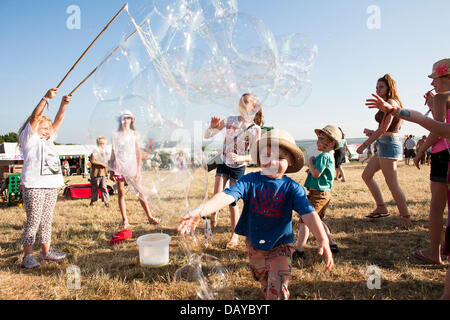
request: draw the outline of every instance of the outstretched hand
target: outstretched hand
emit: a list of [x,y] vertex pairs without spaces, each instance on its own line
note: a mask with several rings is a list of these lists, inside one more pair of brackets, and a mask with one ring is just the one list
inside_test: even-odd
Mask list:
[[372,96],[376,99],[367,99],[365,105],[369,107],[370,108],[376,108],[386,113],[392,113],[394,112],[398,109],[385,101],[379,96],[376,94],[372,94]]
[[328,244],[326,245],[320,245],[318,249],[318,255],[321,256],[325,255],[325,260],[326,266],[325,271],[329,271],[333,266],[334,265],[334,261],[332,255],[329,245]]
[[178,227],[177,226],[177,231],[182,235],[189,235],[193,234],[200,220],[200,215],[198,211],[199,210],[194,210],[183,216],[181,221]]
[[221,117],[212,117],[211,120],[210,124],[210,128],[214,129],[219,127],[221,119],[219,118]]

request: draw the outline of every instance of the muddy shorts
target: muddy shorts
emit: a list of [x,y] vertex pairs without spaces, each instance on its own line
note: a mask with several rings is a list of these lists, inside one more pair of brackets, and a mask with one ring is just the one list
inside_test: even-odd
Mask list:
[[325,214],[325,212],[330,202],[331,198],[331,192],[329,191],[321,191],[313,189],[309,189],[309,192],[307,198],[310,203],[314,208],[316,212],[322,220],[324,218]]
[[248,253],[250,270],[254,279],[255,280],[261,283],[264,289],[262,295],[268,300],[288,300],[290,295],[288,289],[288,284],[291,276],[292,260],[292,255],[295,249],[295,247],[291,244],[286,244],[278,246],[269,251],[255,249],[247,239],[247,249]]

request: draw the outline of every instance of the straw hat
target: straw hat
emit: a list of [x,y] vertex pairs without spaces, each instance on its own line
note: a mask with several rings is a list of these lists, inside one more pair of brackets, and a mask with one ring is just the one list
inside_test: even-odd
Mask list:
[[318,136],[321,132],[328,136],[331,139],[336,142],[335,145],[335,150],[339,149],[339,143],[342,139],[342,131],[337,127],[332,125],[328,125],[321,129],[315,129],[316,136],[317,134]]
[[443,76],[450,75],[450,59],[446,58],[448,59],[443,59],[437,62],[433,65],[433,70],[432,74],[427,77],[434,79]]
[[260,142],[263,142],[263,145],[267,145],[267,141],[271,140],[270,141],[277,144],[285,149],[290,152],[295,162],[287,168],[286,173],[292,173],[297,172],[303,168],[304,164],[304,156],[300,148],[296,144],[294,139],[287,131],[278,129],[273,129],[273,130],[265,132],[257,143],[252,146],[251,153],[253,159],[257,159],[258,166],[260,165],[259,156],[259,150]]

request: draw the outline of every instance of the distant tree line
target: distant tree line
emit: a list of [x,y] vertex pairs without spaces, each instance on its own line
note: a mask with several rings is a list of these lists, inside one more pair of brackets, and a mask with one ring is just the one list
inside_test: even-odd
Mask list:
[[17,133],[13,132],[11,132],[9,133],[4,135],[0,135],[0,144],[6,142],[12,143],[17,142],[18,142],[18,137]]

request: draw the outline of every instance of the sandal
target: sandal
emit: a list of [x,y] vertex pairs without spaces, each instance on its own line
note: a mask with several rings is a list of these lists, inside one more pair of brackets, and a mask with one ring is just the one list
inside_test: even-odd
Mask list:
[[387,208],[383,205],[384,206],[377,205],[377,208],[367,216],[365,217],[369,218],[373,218],[375,219],[377,218],[386,217],[390,215],[387,211],[387,209],[385,210],[379,210],[379,208]]
[[374,212],[369,215],[365,217],[369,218],[374,219],[375,219],[383,217],[387,217],[391,215],[390,214],[386,212],[387,213]]
[[412,256],[424,263],[434,265],[442,265],[442,263],[435,261],[425,256],[422,250],[417,250],[413,252],[412,251]]

